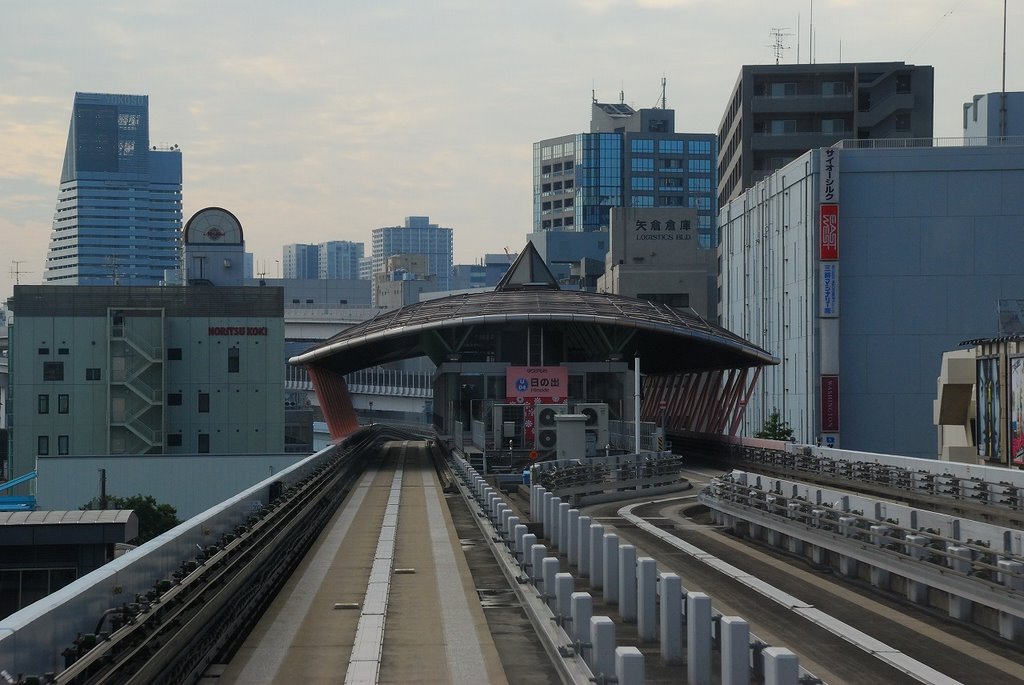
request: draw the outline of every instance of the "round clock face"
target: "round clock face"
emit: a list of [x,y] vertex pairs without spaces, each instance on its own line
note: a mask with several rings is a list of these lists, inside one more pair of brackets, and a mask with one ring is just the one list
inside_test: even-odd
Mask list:
[[186,227],[186,242],[194,243],[242,244],[242,228],[237,219],[228,211],[218,208],[208,208],[199,211],[190,219]]

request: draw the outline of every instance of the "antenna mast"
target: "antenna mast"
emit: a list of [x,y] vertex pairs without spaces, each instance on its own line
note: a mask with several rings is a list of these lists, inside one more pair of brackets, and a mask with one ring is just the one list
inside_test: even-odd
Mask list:
[[23,263],[26,263],[25,260],[11,260],[11,268],[10,275],[15,278],[15,284],[18,285],[20,284],[20,275],[23,274],[32,273],[20,269],[20,265]]
[[794,34],[788,33],[786,28],[773,27],[770,32],[773,42],[772,47],[776,65],[780,64],[781,59],[785,50],[791,49],[784,43],[784,38]]
[[999,119],[1000,134],[1000,142],[1004,142],[1006,130],[1006,46],[1007,8],[1007,1],[1004,0],[1003,17],[1003,39],[1002,62],[1002,84],[1001,89]]
[[667,109],[666,90],[667,79],[664,75],[661,80],[662,91],[661,98],[661,109]]

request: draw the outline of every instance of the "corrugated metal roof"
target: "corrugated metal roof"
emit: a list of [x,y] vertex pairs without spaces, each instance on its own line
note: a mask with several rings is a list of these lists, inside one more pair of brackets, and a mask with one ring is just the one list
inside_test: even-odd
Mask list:
[[133,510],[75,510],[71,511],[57,510],[50,511],[12,512],[0,512],[0,525],[38,525],[61,524],[126,524],[133,514]]

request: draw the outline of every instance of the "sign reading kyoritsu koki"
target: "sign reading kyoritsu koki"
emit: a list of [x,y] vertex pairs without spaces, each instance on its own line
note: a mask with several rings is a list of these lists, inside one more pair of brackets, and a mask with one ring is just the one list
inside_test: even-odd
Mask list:
[[834,318],[839,316],[838,281],[838,262],[820,262],[820,304],[819,315],[823,318]]
[[529,367],[509,366],[506,371],[506,402],[512,404],[521,404],[524,408],[524,438],[527,444],[532,444],[534,440],[536,406],[542,404],[558,404],[566,401],[568,389],[568,370],[564,367]]
[[665,220],[651,219],[652,220],[638,219],[634,222],[634,236],[636,240],[653,241],[680,240],[693,240],[693,221],[689,218],[670,219]]

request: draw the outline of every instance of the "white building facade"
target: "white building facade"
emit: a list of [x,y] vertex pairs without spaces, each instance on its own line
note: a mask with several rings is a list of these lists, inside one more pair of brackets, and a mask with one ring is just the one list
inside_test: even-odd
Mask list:
[[1020,256],[1024,249],[1024,145],[936,147],[928,140],[861,141],[806,153],[722,207],[719,218],[721,230],[721,322],[724,327],[780,357],[782,364],[766,369],[746,411],[742,433],[752,436],[775,407],[794,429],[796,439],[867,451],[934,458],[937,451],[932,411],[942,354],[965,340],[993,334],[997,329],[997,300],[1024,296]]

